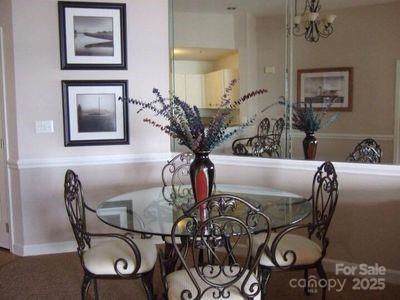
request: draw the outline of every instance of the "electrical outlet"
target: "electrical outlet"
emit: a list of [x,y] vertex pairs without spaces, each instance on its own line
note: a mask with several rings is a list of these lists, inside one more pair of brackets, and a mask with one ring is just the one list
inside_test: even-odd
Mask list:
[[54,131],[53,120],[39,120],[35,122],[35,125],[36,133],[53,133]]

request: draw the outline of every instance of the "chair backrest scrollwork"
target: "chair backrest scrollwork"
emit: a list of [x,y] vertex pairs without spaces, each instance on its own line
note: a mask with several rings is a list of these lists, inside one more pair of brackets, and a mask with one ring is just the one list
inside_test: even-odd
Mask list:
[[349,154],[346,160],[351,162],[370,163],[381,163],[383,153],[381,148],[379,144],[373,139],[371,138],[367,138],[357,144],[352,153]]
[[270,121],[267,117],[263,119],[258,126],[257,131],[257,136],[260,137],[264,137],[268,135],[269,134],[270,126]]
[[190,188],[182,186],[184,185],[190,184],[190,172],[189,174],[190,165],[194,158],[194,154],[190,152],[184,152],[179,154],[174,157],[163,167],[162,171],[163,193],[164,198],[169,202],[173,202],[178,197],[186,197],[190,196]]
[[[271,233],[270,222],[269,218],[256,207],[245,200],[235,196],[225,194],[212,196],[196,204],[175,221],[171,233],[173,245],[183,266],[197,290],[196,296],[189,289],[182,292],[182,299],[201,299],[207,296],[216,299],[229,298],[232,292],[239,293],[247,299],[253,298],[261,292],[261,283],[248,280],[256,269],[261,255],[265,251]],[[255,226],[260,226],[261,221],[267,233],[264,244],[259,247],[256,257],[251,258],[252,248],[252,233]],[[186,262],[185,257],[188,250],[177,243],[178,235],[183,235],[187,237],[189,241],[185,246],[191,248],[192,258]],[[201,264],[195,254],[200,248],[207,254]],[[202,286],[207,285],[205,289],[200,288],[199,279],[203,282]],[[194,267],[188,267],[191,260]],[[246,253],[242,254],[245,248]],[[244,210],[248,214],[243,214]]]
[[281,157],[281,138],[283,131],[285,127],[285,122],[283,118],[280,118],[274,123],[272,133],[268,135],[264,144],[264,150],[262,150],[266,153],[271,157],[275,156],[276,157]]
[[273,140],[279,144],[280,144],[281,137],[285,126],[285,122],[283,118],[279,118],[274,124],[273,126],[272,135]]
[[64,188],[64,199],[67,212],[69,220],[71,224],[76,240],[78,244],[78,253],[81,257],[83,251],[86,247],[90,247],[90,238],[87,234],[86,225],[86,215],[85,211],[87,207],[85,204],[82,191],[82,186],[77,174],[76,174],[71,170],[67,170],[65,175]]
[[181,166],[189,167],[194,158],[194,154],[190,152],[184,152],[177,155],[167,162],[167,164],[163,167],[161,175],[162,177],[162,181],[164,186],[172,185],[172,178],[178,168],[182,171],[183,167]]
[[338,184],[336,171],[332,163],[328,161],[322,164],[318,169],[314,176],[312,191],[312,203],[313,209],[312,214],[313,220],[312,225],[309,229],[310,238],[312,234],[322,242],[323,248],[324,254],[329,242],[326,236],[332,218],[336,207],[338,196]]

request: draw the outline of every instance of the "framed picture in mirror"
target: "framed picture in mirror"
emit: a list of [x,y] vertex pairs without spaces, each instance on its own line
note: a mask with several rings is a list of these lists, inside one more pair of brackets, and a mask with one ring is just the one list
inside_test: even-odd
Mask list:
[[352,111],[352,97],[353,75],[353,67],[337,67],[335,68],[301,69],[297,70],[297,101],[300,102],[311,103],[315,110],[321,110],[326,109],[330,111]]
[[127,98],[127,88],[128,82],[123,80],[112,80],[82,81],[73,80],[75,81],[62,81],[63,114],[64,118],[64,146],[71,146],[113,145],[120,144],[129,144],[128,123],[128,106],[126,101],[119,101],[119,97]]
[[127,69],[126,48],[126,5],[122,3],[68,2],[58,1],[59,19],[59,27],[60,49],[61,69]]

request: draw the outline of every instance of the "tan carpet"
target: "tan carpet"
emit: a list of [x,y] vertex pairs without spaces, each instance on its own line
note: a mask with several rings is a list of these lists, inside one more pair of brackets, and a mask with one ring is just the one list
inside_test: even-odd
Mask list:
[[[0,262],[6,262],[0,268],[0,299],[52,299],[80,299],[80,286],[83,272],[77,254],[73,253],[27,257],[8,256],[8,260],[3,258],[7,255],[0,250]],[[99,280],[100,299],[145,299],[144,290],[140,280]],[[274,273],[270,283],[269,299],[320,299],[321,295],[317,293],[308,297],[304,295],[302,288],[289,288],[289,279],[294,278],[301,278],[301,272],[290,273]],[[351,278],[347,278],[347,283],[343,292],[339,293],[331,291],[326,299],[400,299],[400,286],[387,284],[384,291],[352,291]],[[155,286],[157,295],[162,294],[158,266],[155,272]],[[327,275],[331,278],[338,278],[332,274]]]

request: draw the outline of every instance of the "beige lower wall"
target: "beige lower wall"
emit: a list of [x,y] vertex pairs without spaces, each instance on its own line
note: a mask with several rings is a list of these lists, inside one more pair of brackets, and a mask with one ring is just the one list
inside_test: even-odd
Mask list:
[[[58,167],[54,168],[40,168],[24,169],[20,170],[23,225],[23,237],[24,245],[69,241],[74,239],[65,209],[63,197],[63,185],[65,172],[68,167]],[[161,185],[161,170],[163,163],[128,163],[108,165],[71,167],[78,175],[83,185],[85,200],[89,206],[96,208],[101,201],[126,192],[148,187]],[[95,216],[88,212],[88,226],[90,231],[102,230],[106,227]]]
[[[380,264],[390,269],[400,270],[398,255],[400,251],[400,241],[398,237],[400,225],[400,197],[399,174],[389,175],[364,175],[341,170],[344,164],[340,164],[337,168],[340,187],[340,195],[336,213],[329,234],[331,242],[328,252],[328,258],[356,263]],[[60,242],[73,240],[71,229],[67,219],[63,201],[63,177],[67,167],[48,167],[40,168],[23,169],[19,170],[21,185],[21,209],[23,213],[23,246]],[[79,175],[84,185],[85,199],[93,207],[103,200],[121,193],[146,187],[161,185],[160,175],[163,162],[90,166],[72,167]],[[216,158],[217,183],[231,183],[266,186],[289,191],[306,196],[310,196],[312,179],[316,163],[310,161],[310,167],[296,170],[295,161],[283,168],[274,167],[268,163],[263,163],[256,167],[228,165]],[[89,220],[89,228],[96,230],[112,230],[92,216]]]
[[[391,269],[400,270],[400,263],[398,256],[400,249],[399,231],[400,221],[398,217],[400,213],[400,189],[398,176],[383,176],[344,174],[338,168],[338,177],[340,194],[333,222],[330,229],[330,244],[327,257],[333,259],[357,263],[379,264]],[[261,168],[244,168],[240,170],[233,166],[219,166],[216,171],[219,182],[228,183],[247,184],[268,186],[296,193],[305,196],[311,196],[311,185],[314,171],[292,170]]]

